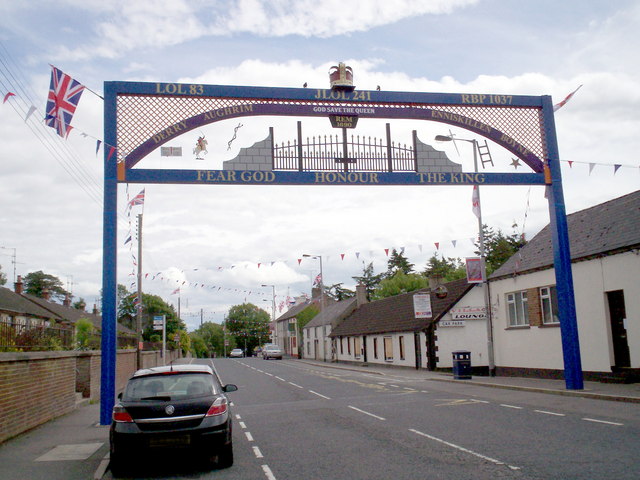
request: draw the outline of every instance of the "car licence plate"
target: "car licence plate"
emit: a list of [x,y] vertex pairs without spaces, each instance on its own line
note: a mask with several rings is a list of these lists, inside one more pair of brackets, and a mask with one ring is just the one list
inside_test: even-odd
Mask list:
[[149,447],[175,447],[186,446],[190,445],[191,441],[191,437],[188,435],[182,435],[178,436],[160,437],[149,439]]

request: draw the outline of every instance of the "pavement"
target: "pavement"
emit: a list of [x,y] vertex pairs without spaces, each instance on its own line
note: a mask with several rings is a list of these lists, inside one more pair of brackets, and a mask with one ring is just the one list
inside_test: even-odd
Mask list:
[[[108,468],[108,444],[109,426],[99,426],[100,404],[84,402],[79,403],[77,409],[66,415],[48,422],[32,430],[0,444],[1,480],[101,480]],[[420,370],[339,364],[307,360],[296,360],[313,366],[362,372],[389,377],[428,382],[449,382],[556,395],[573,396],[619,402],[640,403],[640,383],[628,384],[584,382],[584,390],[567,390],[563,380],[513,377],[492,377],[474,376],[470,379],[456,379],[450,374]]]

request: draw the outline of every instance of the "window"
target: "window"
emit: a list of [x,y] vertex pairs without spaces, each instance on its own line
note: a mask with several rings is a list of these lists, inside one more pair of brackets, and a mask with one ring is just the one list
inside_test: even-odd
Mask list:
[[374,358],[377,359],[378,359],[378,347],[377,338],[374,338],[373,340]]
[[340,337],[340,353],[341,355],[344,354],[343,341],[343,337]]
[[385,360],[390,361],[392,361],[394,357],[393,356],[393,348],[392,337],[384,337],[384,354]]
[[347,352],[350,357],[351,354],[351,338],[349,337],[347,337]]
[[357,359],[358,358],[361,356],[361,341],[360,337],[355,337],[354,340],[354,355]]
[[556,286],[540,287],[540,298],[542,321],[543,324],[558,324],[559,322],[558,314],[557,293]]
[[400,360],[405,360],[404,338],[404,337],[405,336],[400,336],[399,339],[399,346]]
[[509,324],[510,327],[519,326],[528,326],[529,322],[527,298],[527,291],[510,292],[506,294],[507,311]]

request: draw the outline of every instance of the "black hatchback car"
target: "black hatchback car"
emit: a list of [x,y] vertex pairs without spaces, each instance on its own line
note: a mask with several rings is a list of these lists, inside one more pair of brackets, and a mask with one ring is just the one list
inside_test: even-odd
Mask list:
[[124,391],[118,396],[119,402],[114,406],[110,431],[110,469],[117,476],[125,466],[138,459],[143,452],[179,449],[190,449],[196,451],[223,468],[230,467],[233,463],[232,424],[228,400],[225,393],[238,390],[235,385],[221,385],[216,374],[209,366],[191,364],[169,366],[138,370],[129,380]]

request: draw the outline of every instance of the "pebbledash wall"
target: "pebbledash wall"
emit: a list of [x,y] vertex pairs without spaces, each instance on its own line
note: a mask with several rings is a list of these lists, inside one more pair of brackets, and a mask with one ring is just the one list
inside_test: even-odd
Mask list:
[[[55,418],[69,413],[85,400],[98,401],[100,396],[101,351],[61,351],[59,352],[0,353],[0,443]],[[119,392],[136,369],[136,350],[119,350],[117,354],[116,369],[116,388]],[[143,355],[143,367],[147,368],[164,364],[159,351],[145,351]],[[167,351],[167,363],[179,357],[179,351]]]

